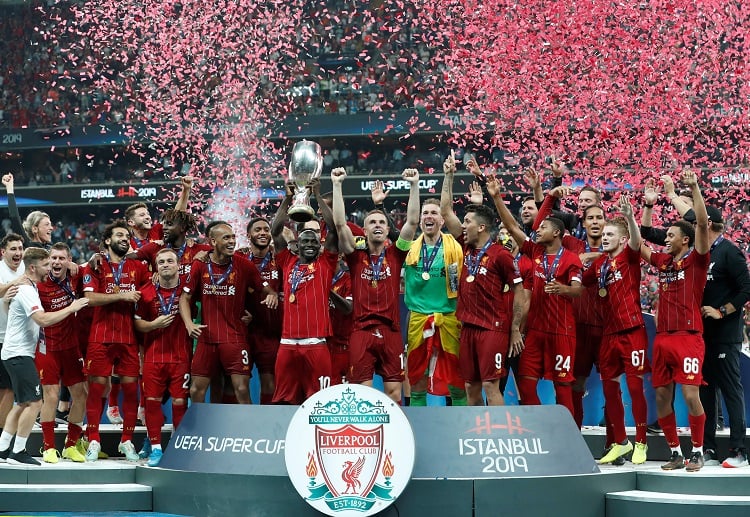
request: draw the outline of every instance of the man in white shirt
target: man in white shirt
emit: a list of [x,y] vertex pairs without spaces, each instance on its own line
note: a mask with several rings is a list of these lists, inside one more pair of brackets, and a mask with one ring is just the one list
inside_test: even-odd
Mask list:
[[[26,450],[26,443],[42,405],[42,391],[41,384],[34,360],[38,343],[41,348],[45,346],[43,336],[40,341],[40,328],[55,324],[88,305],[88,298],[80,298],[61,310],[47,313],[43,309],[36,285],[48,275],[50,270],[49,253],[44,249],[31,247],[23,253],[24,273],[7,291],[1,303],[7,311],[8,319],[4,344],[0,357],[10,378],[15,398],[16,404],[7,416],[5,427],[0,435],[0,462],[6,461],[13,464],[41,465]],[[15,434],[16,438],[11,453],[10,444]]]
[[[17,234],[9,233],[0,242],[0,251],[2,255],[0,262],[0,298],[4,297],[9,288],[23,275],[25,268],[22,260],[23,250],[23,237]],[[0,363],[0,433],[4,428],[7,416],[13,406],[13,392],[11,388],[10,379],[1,360]],[[0,303],[0,351],[2,350],[7,322],[7,311]]]

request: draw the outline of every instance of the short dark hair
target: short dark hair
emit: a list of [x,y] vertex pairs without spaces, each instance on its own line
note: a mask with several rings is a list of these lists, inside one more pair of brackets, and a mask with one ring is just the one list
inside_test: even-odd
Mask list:
[[124,219],[114,219],[110,224],[106,226],[103,232],[102,241],[104,241],[111,238],[113,233],[114,229],[119,228],[126,229],[129,234],[130,230]]
[[484,225],[488,227],[492,227],[495,223],[496,217],[495,211],[484,205],[476,204],[471,204],[466,207],[465,212],[466,214],[473,213],[478,220],[479,223]]
[[679,220],[672,224],[672,226],[679,228],[683,235],[684,236],[688,237],[688,246],[692,247],[694,243],[695,235],[695,231],[693,226],[690,222],[683,220]]
[[50,255],[53,250],[60,251],[65,251],[69,256],[71,252],[70,248],[66,243],[62,242],[60,242],[53,244],[49,249],[50,253]]
[[607,215],[604,209],[601,205],[597,204],[595,204],[589,206],[585,208],[582,215],[584,220],[586,218],[587,214],[590,209],[599,209],[601,210],[603,215]]
[[14,233],[8,233],[0,242],[0,248],[5,249],[10,242],[21,241],[23,244],[25,239],[21,235]]
[[589,191],[593,192],[596,198],[596,200],[597,204],[601,202],[601,192],[597,189],[595,187],[588,185],[583,186],[580,192]]
[[246,228],[246,233],[248,233],[249,234],[253,226],[258,222],[264,222],[270,225],[270,223],[268,219],[264,217],[260,216],[255,216],[257,217],[254,217],[247,223]]
[[231,227],[231,226],[228,222],[221,220],[214,220],[216,221],[212,221],[207,224],[205,230],[205,234],[206,238],[211,238],[211,233],[213,229],[217,226],[222,225],[227,225]]
[[45,249],[37,247],[30,247],[25,249],[23,255],[23,261],[25,266],[27,267],[32,264],[48,258],[49,258],[49,253]]
[[565,226],[564,222],[560,219],[556,217],[549,217],[544,220],[548,222],[554,227],[554,229],[559,231],[561,240],[565,233]]
[[126,221],[127,220],[132,219],[133,216],[135,212],[136,211],[141,208],[145,208],[148,209],[147,205],[143,202],[139,202],[134,204],[127,207],[124,213]]

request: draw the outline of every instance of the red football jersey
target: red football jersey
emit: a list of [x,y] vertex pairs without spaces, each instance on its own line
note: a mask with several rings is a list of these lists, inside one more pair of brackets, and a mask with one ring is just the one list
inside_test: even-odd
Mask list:
[[[174,251],[177,253],[179,265],[179,274],[182,276],[188,275],[191,270],[191,266],[196,254],[202,251],[210,252],[213,248],[206,244],[198,244],[194,242],[192,246],[188,246],[187,241],[183,247],[174,248]],[[148,262],[151,266],[153,271],[156,271],[156,255],[166,246],[153,242],[148,242],[136,250],[136,258]]]
[[[335,308],[332,301],[329,305],[332,330],[331,343],[339,345],[348,345],[353,325],[351,314],[344,314]],[[343,271],[337,280],[338,273],[334,278],[334,282],[330,289],[340,296],[346,299],[352,300],[351,281],[350,273]]]
[[163,241],[164,236],[163,227],[162,223],[154,222],[151,229],[149,231],[148,236],[144,239],[139,239],[131,234],[130,244],[132,249],[137,250],[141,248],[147,244],[154,241]]
[[245,342],[247,337],[247,326],[240,320],[244,314],[246,301],[250,288],[254,291],[263,291],[263,284],[256,266],[243,257],[235,254],[229,263],[222,265],[194,260],[184,288],[185,292],[191,293],[193,302],[201,301],[202,324],[206,325],[199,338],[199,342],[209,344]]
[[[281,335],[283,316],[283,306],[281,303],[277,309],[270,309],[265,305],[261,303],[265,297],[262,293],[257,291],[252,293],[248,301],[248,306],[253,318],[250,327],[250,333],[258,332],[264,335],[277,337]],[[282,288],[280,268],[276,259],[270,250],[266,257],[253,257],[251,254],[249,257],[259,270],[263,282],[276,292],[280,293]]]
[[710,261],[710,253],[702,255],[692,249],[687,256],[676,261],[671,254],[654,252],[651,253],[650,263],[657,268],[659,280],[659,299],[657,323],[657,332],[690,331],[703,332],[703,324],[700,309]]
[[391,325],[392,330],[400,331],[400,277],[402,266],[408,251],[403,251],[393,245],[386,248],[377,281],[374,278],[373,263],[378,264],[379,256],[371,256],[368,250],[356,250],[345,257],[350,271],[354,304],[353,315],[354,325],[353,330],[361,330],[374,323],[385,323]]
[[151,363],[181,363],[189,361],[192,344],[184,324],[179,316],[179,299],[183,292],[184,278],[181,278],[180,284],[173,288],[164,288],[151,285],[144,288],[143,297],[137,305],[136,317],[151,322],[161,315],[172,314],[177,315],[169,327],[155,330],[143,334],[144,362]]
[[[527,238],[520,250],[532,260],[533,268],[533,284],[528,319],[527,328],[552,334],[575,336],[575,322],[572,301],[569,297],[545,293],[544,288],[547,282],[544,267],[543,257],[545,250],[544,246],[534,243]],[[570,285],[572,281],[580,281],[582,265],[577,255],[563,248],[554,277],[561,284]],[[547,256],[547,262],[551,268],[556,256]]]
[[276,260],[282,272],[284,297],[283,308],[284,313],[281,337],[289,339],[320,338],[326,338],[332,334],[331,323],[329,312],[329,299],[328,295],[338,262],[338,254],[325,250],[312,264],[300,264],[296,269],[296,274],[299,282],[292,298],[292,281],[298,258],[286,249],[276,255]]
[[[623,251],[613,258],[606,254],[598,258],[583,274],[583,282],[587,287],[587,291],[593,289],[603,302],[603,311],[604,334],[612,334],[640,326],[644,324],[640,302],[640,282],[641,278],[640,259],[640,252],[626,246]],[[604,272],[604,287],[607,291],[605,298],[598,295],[600,287],[600,278]]]
[[[83,284],[83,291],[110,294],[118,292],[142,290],[151,280],[151,276],[146,266],[136,259],[124,259],[119,281],[115,278],[115,273],[118,269],[117,265],[112,265],[108,260],[104,260],[97,271],[89,271],[84,275]],[[135,304],[127,302],[117,302],[95,307],[89,338],[89,342],[108,343],[137,344],[133,323]]]
[[471,276],[469,271],[470,259],[478,256],[479,249],[464,247],[464,265],[459,286],[456,316],[459,321],[477,326],[485,329],[509,331],[513,313],[502,309],[507,308],[507,297],[504,293],[507,285],[509,289],[523,281],[515,265],[512,254],[503,246],[493,242],[479,261],[478,268],[470,283],[467,279]]
[[[573,298],[574,317],[577,323],[590,326],[603,327],[603,302],[602,298],[598,296],[598,289],[592,286],[585,289],[581,296],[577,298]],[[585,253],[600,250],[596,249],[587,248],[587,242],[567,234],[562,241],[565,248],[578,255]],[[582,271],[586,271],[587,267],[584,263]]]
[[[48,275],[45,280],[37,284],[39,296],[45,312],[56,312],[68,306],[78,297],[77,290],[80,278],[67,276],[59,281]],[[76,320],[76,315],[70,315],[62,321],[44,328],[44,336],[47,350],[53,352],[79,347]]]

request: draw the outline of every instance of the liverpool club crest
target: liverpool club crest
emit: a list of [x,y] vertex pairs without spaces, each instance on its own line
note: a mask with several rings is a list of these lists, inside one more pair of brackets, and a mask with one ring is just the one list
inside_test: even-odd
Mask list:
[[295,414],[288,429],[285,454],[288,473],[298,492],[312,506],[328,515],[345,516],[349,515],[368,516],[379,512],[392,503],[401,493],[410,479],[414,461],[414,440],[410,425],[400,408],[383,393],[368,387],[357,385],[338,385],[319,392],[305,402]]

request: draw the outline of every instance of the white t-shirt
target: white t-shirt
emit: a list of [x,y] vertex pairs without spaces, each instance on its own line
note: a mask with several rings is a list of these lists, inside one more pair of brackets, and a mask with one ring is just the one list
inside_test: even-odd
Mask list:
[[43,311],[42,304],[36,287],[29,285],[21,285],[15,297],[11,300],[8,315],[8,320],[5,339],[0,359],[5,360],[13,357],[24,356],[34,357],[39,337],[39,325],[30,317],[34,312]]
[[[21,261],[19,266],[16,271],[11,270],[4,260],[0,259],[0,284],[6,284],[23,275],[25,268],[25,264]],[[8,315],[5,309],[5,304],[0,298],[0,344],[4,342],[5,334],[7,323]]]

